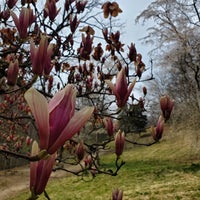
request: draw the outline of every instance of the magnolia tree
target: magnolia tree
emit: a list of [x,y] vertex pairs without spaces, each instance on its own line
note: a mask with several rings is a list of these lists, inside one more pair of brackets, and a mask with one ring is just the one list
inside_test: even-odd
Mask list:
[[[0,18],[1,22],[0,31],[1,36],[0,43],[0,108],[0,154],[24,159],[30,161],[30,188],[31,194],[29,199],[37,199],[43,192],[48,200],[50,198],[45,189],[52,171],[61,170],[68,171],[66,163],[72,163],[78,165],[79,169],[71,172],[77,175],[83,176],[88,172],[94,177],[97,172],[115,176],[125,163],[121,158],[125,142],[140,144],[127,138],[127,134],[117,122],[121,116],[125,117],[124,113],[128,114],[132,105],[137,105],[144,110],[147,91],[145,87],[141,88],[141,96],[138,100],[134,95],[134,87],[142,78],[143,72],[148,73],[142,60],[142,55],[138,53],[133,42],[126,47],[120,39],[119,23],[116,18],[122,11],[116,2],[103,2],[92,0],[85,1],[69,0],[47,0],[43,3],[36,0],[6,0],[1,4]],[[141,145],[151,145],[161,140],[165,121],[169,120],[174,103],[168,96],[161,96],[160,101],[161,114],[156,125],[151,127],[152,141]],[[110,142],[114,142],[116,158],[114,170],[102,169],[99,152],[107,148]],[[112,199],[122,199],[123,193],[120,189],[112,192]],[[100,135],[100,140],[96,137]]]

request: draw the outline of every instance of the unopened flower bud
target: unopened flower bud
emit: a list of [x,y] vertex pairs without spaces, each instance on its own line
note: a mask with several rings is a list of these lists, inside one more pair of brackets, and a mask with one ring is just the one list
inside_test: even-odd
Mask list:
[[12,9],[15,5],[17,2],[17,0],[6,0],[6,3],[9,9]]
[[114,189],[116,190],[113,190],[112,195],[112,200],[122,200],[123,196],[123,191],[118,189]]
[[123,152],[125,139],[125,135],[124,132],[123,132],[120,130],[119,130],[116,135],[115,140],[115,152],[118,158]]
[[91,155],[87,155],[84,160],[85,165],[86,167],[90,167],[92,164],[92,159]]
[[163,132],[164,128],[164,118],[161,116],[160,116],[157,123],[156,127],[152,127],[152,131],[151,131],[153,139],[156,141],[159,141],[162,137]]
[[79,161],[81,161],[84,157],[85,151],[83,141],[82,141],[77,145],[76,150],[76,154]]
[[174,100],[170,99],[170,97],[166,95],[164,97],[163,95],[160,99],[160,105],[164,119],[165,119],[165,121],[169,120],[172,110],[174,106]]
[[54,0],[46,0],[46,2],[44,12],[44,17],[47,18],[45,17],[49,16],[49,19],[52,21],[54,21],[59,12],[61,8],[57,9],[56,5],[56,1]]
[[105,128],[109,137],[112,137],[114,133],[115,129],[112,118],[106,117],[108,118],[104,118],[103,121]]
[[145,97],[147,93],[147,88],[145,87],[143,87],[143,93]]
[[14,60],[16,61],[14,62],[11,61],[8,68],[7,75],[7,81],[8,85],[15,85],[17,80],[19,68],[18,60]]
[[29,146],[31,144],[32,140],[28,135],[26,138],[26,145]]
[[128,57],[131,62],[134,61],[135,62],[136,61],[137,53],[135,46],[135,44],[131,43],[131,46],[129,48],[129,52]]
[[77,4],[76,5],[77,13],[79,13],[83,12],[87,3],[87,1],[79,1],[75,3]]

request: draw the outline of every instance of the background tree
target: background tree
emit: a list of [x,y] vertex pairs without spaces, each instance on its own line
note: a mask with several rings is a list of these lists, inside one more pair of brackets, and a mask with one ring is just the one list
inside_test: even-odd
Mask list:
[[[189,113],[189,109],[195,110],[199,109],[199,93],[200,89],[199,85],[200,81],[199,66],[199,27],[200,23],[199,6],[200,1],[192,0],[191,1],[179,0],[174,1],[168,0],[159,0],[151,3],[136,19],[137,22],[141,20],[144,22],[148,20],[152,20],[153,26],[148,29],[148,34],[145,40],[148,43],[153,42],[155,48],[152,52],[154,63],[159,68],[158,73],[162,80],[165,78],[164,85],[165,91],[162,92],[170,93],[177,102],[181,103],[181,106],[184,107],[184,112]],[[157,85],[161,86],[161,82]]]

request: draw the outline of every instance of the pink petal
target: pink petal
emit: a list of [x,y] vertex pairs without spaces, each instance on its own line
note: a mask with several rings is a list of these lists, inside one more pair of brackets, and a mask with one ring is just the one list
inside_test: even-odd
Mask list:
[[47,36],[43,35],[42,34],[40,41],[37,53],[37,55],[36,60],[37,58],[38,67],[40,67],[43,72],[44,70],[44,66],[46,61],[47,51],[48,44],[48,40]]
[[49,103],[49,117],[50,131],[49,142],[48,146],[52,146],[52,145],[57,139],[74,114],[75,109],[75,105],[76,91],[72,85],[69,85],[64,88],[64,89],[57,93],[55,95]]
[[130,97],[130,94],[132,91],[135,85],[136,81],[136,79],[134,79],[132,83],[131,83],[129,87],[125,98],[127,102],[129,95]]
[[80,131],[80,130],[85,124],[92,114],[94,110],[94,108],[92,107],[86,107],[80,110],[81,111],[76,112],[67,125],[62,132],[59,137],[54,143],[48,150],[48,153],[52,154],[53,153],[58,150],[58,148],[62,146],[65,142],[73,137],[76,133]]
[[73,86],[72,84],[68,84],[65,88],[55,94],[53,98],[51,99],[48,106],[49,112],[50,113],[58,106],[64,97],[66,93],[73,93],[73,99],[75,95],[76,97],[76,91]]
[[27,34],[27,29],[29,25],[29,13],[30,9],[26,8],[23,7],[20,13],[19,18],[19,23],[20,29],[19,34],[20,32],[20,37],[25,38]]
[[49,44],[48,46],[46,55],[44,59],[45,59],[44,68],[44,72],[47,76],[51,71],[53,66],[51,62],[51,57],[53,53],[54,44],[53,46],[53,44]]
[[47,147],[49,136],[49,120],[48,105],[46,100],[45,97],[36,90],[34,88],[30,88],[25,94],[24,96],[34,116],[38,128],[40,143],[40,145],[39,145],[41,149],[46,149]]
[[45,188],[50,177],[50,175],[52,171],[54,163],[55,163],[56,153],[52,155],[51,156],[51,157],[46,160],[42,160],[38,161],[39,163],[40,166],[41,164],[41,169],[38,168],[38,180],[37,185],[35,189],[36,194],[38,194],[38,195],[42,193],[43,191],[44,193]]
[[116,84],[116,91],[118,95],[120,98],[120,99],[124,99],[125,95],[126,96],[128,89],[128,85],[126,77],[124,68],[123,67],[117,75]]
[[[37,52],[37,48],[36,50],[35,45],[32,39],[30,42],[30,50],[31,56],[31,60],[34,60],[34,57],[35,59]],[[33,62],[34,61],[32,61],[32,62]]]
[[12,11],[10,13],[12,17],[16,27],[17,27],[19,33],[20,28],[19,24],[19,20],[16,14]]

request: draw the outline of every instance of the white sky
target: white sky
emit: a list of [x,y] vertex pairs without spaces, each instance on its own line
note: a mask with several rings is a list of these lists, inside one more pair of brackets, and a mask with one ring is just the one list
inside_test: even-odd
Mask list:
[[142,41],[139,41],[139,39],[145,36],[146,36],[146,31],[147,27],[146,26],[138,25],[135,24],[135,19],[143,10],[147,8],[147,6],[154,0],[116,0],[116,1],[119,5],[119,6],[123,11],[119,16],[122,20],[126,22],[125,26],[124,35],[120,36],[122,37],[122,41],[125,41],[125,44],[129,44],[128,45],[132,42],[135,43],[138,53],[141,53],[143,56],[143,60],[147,66],[149,64],[150,57],[146,54],[151,50],[151,47],[142,45]]

